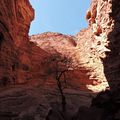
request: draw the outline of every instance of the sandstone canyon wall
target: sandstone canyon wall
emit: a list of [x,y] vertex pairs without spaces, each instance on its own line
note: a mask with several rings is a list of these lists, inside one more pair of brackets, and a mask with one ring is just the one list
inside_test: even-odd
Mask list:
[[2,0],[0,3],[0,41],[0,78],[2,83],[2,80],[6,79],[6,81],[8,81],[12,82],[17,81],[19,72],[20,58],[20,53],[25,54],[21,52],[24,51],[25,47],[27,47],[28,43],[28,34],[30,23],[30,22],[33,18],[33,10],[28,1],[24,0],[20,1],[22,2],[12,0],[8,1]]
[[112,12],[112,0],[93,0],[91,4],[91,6],[89,10],[87,11],[86,18],[88,21],[89,25],[88,29],[83,30],[79,33],[78,33],[76,37],[78,38],[78,46],[80,46],[81,57],[81,61],[83,61],[83,65],[90,70],[90,78],[93,82],[93,85],[88,85],[88,88],[102,89],[102,86],[104,90],[104,88],[109,87],[105,72],[104,73],[105,67],[103,61],[105,60],[107,56],[110,52],[111,51],[108,46],[109,46],[109,41],[110,43],[108,36],[111,31],[112,31],[113,27],[113,21],[110,15]]
[[43,66],[44,58],[52,54],[51,51],[57,52],[72,58],[74,66],[77,67],[77,71],[73,71],[67,74],[72,76],[76,79],[75,77],[78,76],[77,80],[70,80],[70,84],[80,85],[88,87],[86,88],[95,91],[101,91],[114,84],[119,84],[119,4],[119,0],[115,1],[116,0],[92,0],[91,7],[87,12],[86,19],[88,20],[89,26],[87,29],[82,30],[75,36],[70,36],[64,35],[57,33],[43,33],[45,34],[31,36],[29,41],[28,35],[30,24],[34,17],[34,12],[28,0],[12,0],[6,1],[8,0],[2,0],[0,3],[0,62],[0,77],[1,81],[9,81],[12,83],[23,83],[27,81],[41,80],[46,79],[45,77],[44,69],[47,69]]
[[[24,83],[33,77],[35,75],[30,74],[32,73],[34,74],[34,72],[38,71],[39,67],[40,67],[39,63],[42,60],[40,60],[45,52],[36,46],[31,42],[29,42],[28,34],[30,26],[30,22],[33,20],[34,16],[34,11],[30,4],[28,0],[2,0],[0,3],[0,83],[1,85],[5,84],[9,84]],[[38,63],[36,66],[36,58]],[[38,61],[37,57],[39,57],[39,61]]]
[[[91,46],[89,50],[91,51],[93,58],[94,61],[95,59],[95,64],[96,64],[98,60],[96,60],[96,58],[99,59],[99,58],[101,59],[101,63],[97,66],[99,70],[96,69],[98,72],[102,67],[103,72],[101,75],[99,71],[99,73],[100,77],[102,75],[104,76],[103,81],[106,79],[111,89],[114,88],[118,87],[120,82],[119,65],[119,21],[119,16],[120,14],[119,9],[120,1],[118,0],[93,0],[91,6],[90,10],[88,11],[86,16],[88,20],[90,28],[92,32],[91,39]],[[100,64],[103,66],[99,66]]]
[[[120,34],[119,36],[120,30],[120,1],[118,0],[114,0],[110,1],[112,5],[111,10],[110,8],[111,12],[109,15],[110,19],[109,23],[110,25],[109,28],[111,29],[109,29],[110,31],[108,33],[108,37],[107,35],[109,43],[108,47],[111,51],[107,56],[103,63],[104,63],[104,69],[105,75],[108,81],[111,88],[112,89],[119,87],[120,81],[120,60],[119,62],[120,56]],[[105,30],[108,31],[108,29]],[[113,24],[110,24],[110,22],[111,23]]]

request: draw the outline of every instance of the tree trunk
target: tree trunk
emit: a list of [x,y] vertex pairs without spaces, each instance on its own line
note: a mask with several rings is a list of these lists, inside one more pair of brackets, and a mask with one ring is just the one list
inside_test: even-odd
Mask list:
[[62,105],[62,110],[65,111],[66,109],[66,99],[63,92],[61,84],[59,77],[58,76],[57,83],[61,96],[62,100],[61,99],[62,103],[61,102]]

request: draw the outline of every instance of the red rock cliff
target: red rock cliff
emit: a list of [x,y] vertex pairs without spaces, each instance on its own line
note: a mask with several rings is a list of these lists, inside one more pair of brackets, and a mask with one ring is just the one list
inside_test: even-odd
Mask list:
[[[89,28],[86,30],[79,33],[78,32],[77,38],[79,39],[78,42],[82,53],[85,56],[80,59],[86,60],[91,64],[92,70],[93,68],[97,77],[93,76],[99,80],[96,81],[100,81],[102,86],[104,86],[105,81],[107,81],[111,89],[116,87],[119,85],[120,81],[120,77],[119,64],[120,64],[119,59],[119,44],[120,46],[119,38],[119,32],[120,32],[119,28],[120,20],[119,18],[120,14],[119,10],[120,6],[120,1],[118,0],[92,0],[90,10],[87,11],[86,19],[88,20],[89,24]],[[88,55],[84,53],[88,53],[90,55]],[[85,65],[88,66],[89,64]]]
[[33,10],[28,1],[26,0],[22,0],[21,2],[18,0],[12,0],[8,1],[2,0],[0,3],[0,62],[0,76],[1,82],[5,80],[3,79],[6,79],[6,81],[15,81],[17,77],[17,70],[15,69],[18,69],[20,61],[19,60],[19,54],[21,50],[20,49],[26,44],[28,40],[27,35],[28,37],[28,32],[30,24],[30,22],[33,18]]
[[[30,22],[33,20],[34,16],[34,11],[30,4],[28,0],[13,0],[5,1],[7,0],[2,0],[0,3],[0,78],[1,84],[18,83],[23,83],[29,80],[29,79],[33,79],[32,78],[31,70],[34,75],[34,71],[36,71],[39,67],[39,65],[35,65],[36,59],[36,57],[42,58],[43,55],[41,54],[44,54],[43,50],[42,50],[34,45],[34,43],[29,42],[28,34],[30,25]],[[37,57],[36,55],[37,53]]]
[[[89,31],[91,28],[92,35],[91,33],[90,39],[91,37],[90,41],[91,47],[88,48],[91,53],[91,55],[90,57],[94,60],[94,64],[91,66],[96,66],[96,73],[98,73],[101,78],[101,76],[102,75],[105,77],[100,80],[106,80],[110,86],[112,88],[110,89],[117,87],[119,84],[120,77],[119,64],[119,43],[120,45],[119,38],[119,22],[120,24],[119,16],[120,14],[119,9],[120,1],[118,0],[93,0],[91,6],[90,10],[87,13],[86,18],[88,19],[89,25]],[[101,74],[100,73],[100,69],[102,70],[102,74]],[[100,60],[102,62],[97,62]],[[94,65],[97,63],[98,63],[98,65]]]
[[[44,69],[44,66],[42,66],[43,60],[44,62],[44,57],[48,56],[53,50],[63,54],[67,55],[72,58],[75,64],[79,69],[76,74],[76,71],[74,76],[82,76],[81,78],[77,78],[81,81],[86,85],[88,89],[95,91],[100,91],[106,89],[110,84],[110,87],[119,84],[119,4],[119,0],[92,0],[91,6],[86,15],[86,19],[88,20],[89,25],[88,29],[81,30],[76,36],[68,36],[56,33],[46,33],[30,37],[31,43],[28,39],[28,34],[30,23],[34,16],[33,8],[30,5],[28,0],[20,0],[22,1],[14,0],[10,0],[8,5],[8,1],[1,0],[0,5],[0,62],[0,79],[4,81],[10,80],[10,81],[19,83],[27,81],[27,80],[46,79],[45,77],[44,70],[40,70],[41,68]],[[78,80],[76,83],[79,84]]]
[[105,67],[103,61],[106,59],[107,55],[108,54],[109,54],[111,50],[109,48],[109,34],[113,29],[113,21],[110,15],[112,12],[112,1],[110,0],[92,0],[91,6],[89,10],[87,11],[86,18],[88,21],[89,25],[88,29],[80,31],[77,35],[76,37],[78,38],[78,46],[80,47],[81,57],[80,59],[85,67],[90,70],[90,78],[93,82],[93,85],[88,85],[88,88],[96,90],[101,90],[107,87],[108,85],[108,78],[106,78],[106,76],[105,71],[104,73]]

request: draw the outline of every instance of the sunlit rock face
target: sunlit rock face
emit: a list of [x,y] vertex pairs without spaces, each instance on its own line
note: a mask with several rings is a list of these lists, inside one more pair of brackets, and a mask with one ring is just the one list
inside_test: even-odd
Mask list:
[[[82,67],[81,59],[81,55],[79,47],[77,45],[77,38],[73,36],[66,35],[58,33],[46,32],[46,33],[35,35],[34,35],[30,37],[30,41],[34,42],[37,46],[41,48],[45,51],[49,53],[50,55],[55,57],[57,54],[63,57],[65,56],[68,60],[71,60],[70,67],[71,69],[65,72],[65,76],[66,84],[67,88],[74,88],[84,90],[88,90],[86,84],[92,84],[93,81],[91,80],[89,80],[90,74],[88,74],[88,70],[83,66]],[[45,67],[47,71],[44,71],[46,75],[47,79],[46,86],[47,84],[56,86],[55,73],[55,72],[52,74],[49,73],[49,74],[46,72],[52,70],[54,68],[54,64],[56,64],[57,63],[51,61],[51,63],[47,64],[47,66],[44,65],[43,68]],[[64,82],[64,73],[61,78],[61,82],[63,79],[63,84]],[[49,56],[45,58],[48,59],[46,60],[50,61],[51,57]],[[61,65],[58,65],[58,69],[60,66]],[[45,64],[46,64],[45,60],[44,63]]]
[[[81,38],[81,32],[77,35],[78,39],[78,43],[81,48],[82,53],[88,53],[89,55],[91,57],[88,57],[88,55],[84,55],[83,61],[84,60],[88,60],[88,62],[92,62],[91,66],[95,73],[97,77],[94,77],[98,79],[97,81],[100,81],[102,86],[106,87],[107,84],[105,84],[107,79],[107,81],[110,86],[111,89],[116,87],[120,82],[119,83],[120,77],[119,64],[119,43],[120,45],[119,38],[119,25],[120,21],[119,19],[120,11],[119,13],[120,6],[119,8],[120,2],[119,0],[93,0],[91,5],[90,10],[87,11],[86,19],[88,20],[89,24],[89,28],[83,33],[83,37],[87,39],[86,35],[87,35],[89,40],[85,40]],[[83,51],[86,46],[86,52]],[[89,48],[88,46],[89,44]]]
[[83,64],[82,64],[86,69],[90,70],[90,80],[94,81],[93,82],[93,84],[89,85],[87,85],[89,89],[91,89],[95,91],[100,91],[105,89],[109,86],[107,82],[108,78],[106,78],[106,75],[104,71],[105,69],[104,63],[103,61],[107,58],[107,54],[109,54],[111,50],[110,51],[109,44],[109,34],[113,29],[113,21],[110,15],[112,12],[112,0],[93,0],[91,4],[90,9],[87,11],[86,18],[88,21],[89,26],[88,29],[83,30],[79,32],[76,36],[78,39],[78,45],[80,49],[81,55],[80,61],[81,60]]

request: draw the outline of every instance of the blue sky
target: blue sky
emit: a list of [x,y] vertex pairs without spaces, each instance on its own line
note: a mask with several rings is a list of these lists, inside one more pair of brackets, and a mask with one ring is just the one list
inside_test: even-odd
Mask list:
[[50,31],[51,32],[59,32],[65,34],[69,34],[73,35],[80,31],[80,29],[88,27],[87,26],[87,21],[85,20],[85,16],[86,12],[90,5],[90,1],[92,0],[30,0],[30,1],[32,5],[35,10],[35,18],[33,22],[31,23],[30,32],[29,30],[29,35],[41,33]]

